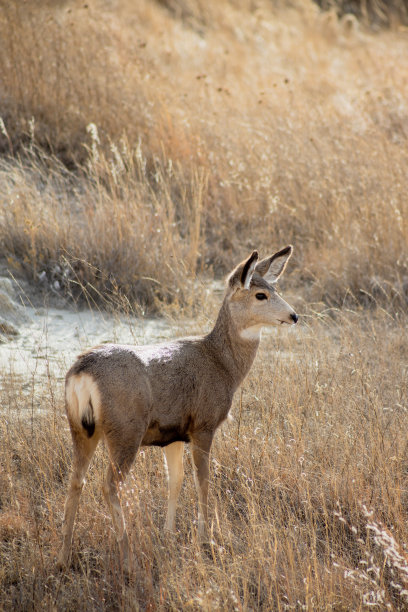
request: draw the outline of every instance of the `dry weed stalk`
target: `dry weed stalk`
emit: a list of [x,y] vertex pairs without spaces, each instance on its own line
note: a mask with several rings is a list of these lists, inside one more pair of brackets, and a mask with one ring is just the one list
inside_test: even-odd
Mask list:
[[355,569],[348,568],[341,563],[334,562],[335,567],[340,567],[344,572],[345,579],[350,581],[361,597],[361,601],[364,606],[382,609],[405,609],[408,603],[408,559],[406,549],[398,543],[391,530],[374,518],[374,510],[368,510],[364,504],[360,504],[360,525],[357,526],[349,523],[343,516],[340,504],[338,504],[338,509],[335,514],[339,521],[347,528],[350,539],[354,540],[359,557],[355,564]]

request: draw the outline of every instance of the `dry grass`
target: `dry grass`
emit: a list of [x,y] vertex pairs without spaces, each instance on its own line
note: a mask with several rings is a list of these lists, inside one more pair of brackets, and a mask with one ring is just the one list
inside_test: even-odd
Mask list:
[[[56,160],[42,157],[39,151],[30,153],[28,166],[6,161],[0,163],[0,170],[7,201],[3,209],[2,242],[11,270],[23,270],[33,282],[54,286],[75,298],[82,294],[92,305],[95,301],[107,305],[119,305],[138,312],[155,309],[159,302],[170,302],[176,307],[190,305],[192,299],[191,280],[200,269],[199,261],[202,244],[205,213],[203,198],[208,179],[202,168],[195,169],[189,176],[180,164],[169,166],[156,159],[148,166],[140,148],[132,156],[127,152],[125,142],[121,152],[114,147],[115,158],[111,166],[104,157],[99,157],[96,127],[92,126],[92,162],[86,180],[79,180]],[[153,175],[152,184],[148,179],[149,174]]]
[[399,27],[373,34],[354,18],[320,12],[310,0],[241,2],[188,0],[55,3],[32,0],[24,3],[1,2],[0,18],[0,149],[0,246],[10,269],[74,297],[144,313],[171,305],[173,314],[200,312],[211,317],[215,313],[203,279],[220,275],[256,246],[264,254],[292,241],[296,251],[285,281],[305,325],[296,333],[267,336],[255,366],[233,408],[235,421],[222,427],[213,449],[211,500],[214,545],[204,552],[196,542],[194,487],[189,473],[182,493],[178,535],[171,540],[160,533],[165,511],[165,480],[160,450],[150,449],[139,455],[123,494],[135,564],[128,583],[122,576],[109,518],[100,493],[106,458],[99,449],[84,492],[75,533],[73,565],[65,575],[55,569],[72,446],[63,412],[61,379],[49,378],[48,385],[2,372],[0,398],[0,608],[8,609],[364,610],[370,605],[380,609],[406,609],[407,565],[407,332],[408,266],[407,91],[406,33]]
[[1,111],[4,122],[2,149],[15,156],[2,163],[0,241],[3,251],[33,276],[45,271],[51,283],[56,266],[66,261],[76,271],[78,260],[92,265],[80,274],[99,291],[119,289],[143,307],[176,300],[175,291],[183,292],[186,274],[177,281],[172,258],[187,259],[187,275],[211,267],[219,275],[255,246],[264,250],[290,242],[296,244],[295,277],[303,280],[309,299],[338,305],[349,299],[359,302],[390,296],[405,304],[407,275],[407,134],[408,100],[405,33],[396,29],[372,35],[354,20],[339,21],[332,13],[322,13],[308,0],[293,1],[290,8],[264,1],[250,3],[186,1],[158,3],[143,1],[110,5],[101,1],[54,6],[33,1],[24,5],[6,3],[0,22],[0,88],[7,93]]
[[[121,574],[118,553],[100,488],[107,459],[101,447],[91,467],[81,502],[75,535],[72,567],[63,576],[55,572],[55,556],[60,545],[61,520],[72,449],[66,420],[62,415],[62,384],[50,379],[48,390],[37,384],[25,394],[17,380],[9,378],[1,390],[2,413],[0,454],[1,488],[0,542],[2,565],[0,583],[4,609],[48,608],[67,609],[169,609],[358,610],[375,601],[378,609],[404,609],[407,596],[407,465],[407,337],[396,321],[378,311],[368,319],[363,313],[336,314],[338,319],[309,317],[309,323],[296,333],[272,334],[265,339],[253,370],[233,405],[234,422],[225,424],[218,433],[212,455],[210,503],[214,545],[205,552],[196,540],[196,502],[190,467],[182,493],[176,537],[170,538],[160,533],[165,513],[166,485],[160,449],[146,449],[139,454],[122,495],[130,530],[134,564],[128,583]],[[40,405],[49,416],[38,418],[32,412]]]
[[337,15],[349,17],[351,15],[356,16],[365,23],[374,28],[398,26],[402,23],[407,24],[408,20],[408,4],[407,0],[334,0],[317,0],[317,4],[326,10],[335,10]]

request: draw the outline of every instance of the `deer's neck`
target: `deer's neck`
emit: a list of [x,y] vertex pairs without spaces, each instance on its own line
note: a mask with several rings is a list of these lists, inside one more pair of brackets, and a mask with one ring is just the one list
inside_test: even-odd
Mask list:
[[259,344],[260,334],[252,333],[246,334],[239,331],[236,326],[232,318],[229,310],[228,303],[224,300],[213,329],[205,338],[209,348],[215,358],[220,362],[230,375],[234,391],[241,383],[249,371],[256,355]]

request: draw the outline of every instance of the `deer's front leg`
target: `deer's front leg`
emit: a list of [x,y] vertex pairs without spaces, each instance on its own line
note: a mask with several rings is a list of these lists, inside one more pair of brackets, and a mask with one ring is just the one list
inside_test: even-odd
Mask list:
[[165,458],[165,462],[167,467],[168,485],[168,509],[164,529],[171,532],[175,532],[175,520],[177,504],[184,476],[183,458],[184,446],[184,442],[175,442],[164,448]]
[[207,527],[208,519],[208,496],[209,474],[209,456],[213,435],[206,433],[194,436],[192,447],[192,453],[194,468],[194,476],[198,497],[199,508],[198,521],[198,532],[200,540],[205,541],[208,539]]

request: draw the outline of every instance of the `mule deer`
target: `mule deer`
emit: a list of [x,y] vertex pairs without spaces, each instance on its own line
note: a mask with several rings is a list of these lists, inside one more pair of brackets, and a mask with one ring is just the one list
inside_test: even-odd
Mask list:
[[209,334],[151,346],[105,345],[91,349],[79,357],[66,375],[66,409],[73,441],[73,468],[63,521],[63,544],[58,561],[60,567],[66,566],[69,560],[74,520],[86,472],[99,440],[104,436],[111,459],[103,490],[112,518],[124,566],[128,564],[128,537],[118,494],[118,486],[125,478],[141,445],[156,445],[164,447],[167,466],[169,495],[165,529],[174,531],[176,506],[184,474],[183,465],[184,443],[191,442],[195,479],[199,503],[198,533],[201,539],[206,538],[209,454],[215,431],[228,415],[234,393],[250,369],[258,348],[262,326],[297,323],[298,315],[278,294],[273,286],[283,271],[292,252],[292,246],[287,247],[259,262],[257,250],[235,268],[228,278],[226,292],[214,327]]

